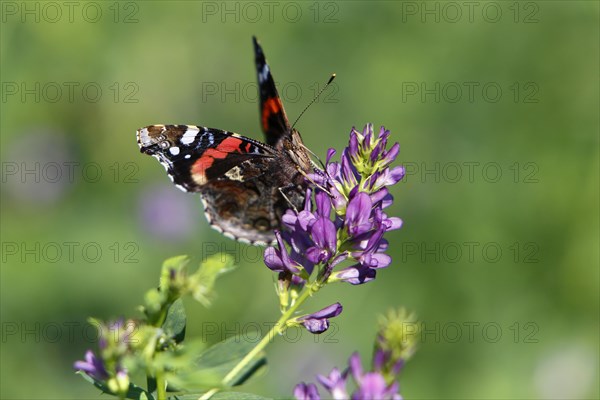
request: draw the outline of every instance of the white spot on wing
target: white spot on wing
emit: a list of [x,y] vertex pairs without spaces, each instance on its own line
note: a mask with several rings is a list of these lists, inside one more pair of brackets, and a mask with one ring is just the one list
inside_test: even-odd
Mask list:
[[188,126],[187,130],[181,138],[180,140],[182,144],[187,145],[193,143],[199,131],[198,128],[194,127],[190,127]]
[[189,154],[187,154],[183,157],[186,159],[187,159],[191,158],[191,155]]
[[266,80],[268,76],[269,72],[269,68],[267,64],[265,64],[263,68],[263,69],[259,75],[259,80],[262,82]]
[[179,154],[180,152],[180,151],[179,147],[175,146],[173,148],[172,146],[169,150],[170,153],[175,156]]
[[137,131],[138,143],[141,146],[147,146],[151,144],[151,141],[148,133],[148,129],[147,128],[143,128]]
[[233,180],[237,181],[242,182],[244,181],[243,176],[241,172],[241,170],[239,166],[235,166],[225,173],[225,176],[230,179]]

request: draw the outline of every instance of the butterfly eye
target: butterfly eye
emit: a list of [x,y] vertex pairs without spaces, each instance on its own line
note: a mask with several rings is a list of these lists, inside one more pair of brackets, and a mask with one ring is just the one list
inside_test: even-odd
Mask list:
[[162,141],[158,143],[160,148],[164,150],[168,149],[170,146],[169,142],[167,141]]

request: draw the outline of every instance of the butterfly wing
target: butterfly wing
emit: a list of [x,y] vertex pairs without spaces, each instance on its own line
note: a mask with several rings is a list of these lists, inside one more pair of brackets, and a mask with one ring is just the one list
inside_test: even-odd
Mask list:
[[282,138],[290,135],[290,126],[281,100],[278,94],[269,66],[266,61],[262,48],[255,37],[253,37],[255,56],[255,61],[258,81],[260,102],[259,105],[259,111],[261,122],[261,126],[266,138],[266,142],[270,145],[278,148]]
[[242,164],[249,160],[276,157],[273,149],[263,144],[228,131],[191,125],[153,125],[137,130],[137,137],[140,152],[153,156],[164,166],[172,180],[180,189],[190,192],[200,192],[204,185],[212,181],[227,179],[242,168]]
[[138,130],[137,137],[141,152],[155,157],[165,168],[170,178],[177,187],[188,192],[200,192],[204,204],[206,217],[213,227],[224,234],[235,239],[256,244],[264,244],[272,242],[274,238],[273,230],[279,226],[280,215],[275,211],[282,207],[275,203],[281,198],[276,192],[279,187],[289,183],[289,178],[283,174],[278,162],[279,153],[269,146],[227,131],[190,125],[153,125]]

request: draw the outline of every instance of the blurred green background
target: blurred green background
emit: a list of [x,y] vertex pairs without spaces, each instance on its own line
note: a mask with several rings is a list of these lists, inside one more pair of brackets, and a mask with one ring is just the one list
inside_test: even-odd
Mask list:
[[154,123],[184,123],[223,128],[260,139],[251,35],[256,34],[262,43],[290,118],[294,120],[333,71],[339,77],[297,124],[308,146],[323,158],[328,147],[343,148],[352,126],[385,125],[401,145],[400,161],[409,169],[405,182],[394,188],[395,203],[388,213],[402,217],[406,225],[389,235],[394,263],[369,285],[327,287],[305,307],[308,312],[338,300],[345,306],[330,332],[316,337],[297,331],[267,347],[270,371],[243,389],[274,397],[289,397],[295,383],[344,364],[354,350],[369,358],[379,313],[400,305],[418,313],[426,331],[419,339],[420,348],[401,374],[401,392],[407,399],[598,398],[599,276],[599,77],[599,5],[591,1],[481,2],[164,2],[2,2],[1,38],[2,265],[1,270],[1,399],[100,398],[99,393],[72,372],[72,363],[93,346],[93,331],[85,329],[86,317],[136,316],[144,291],[156,285],[162,259],[187,253],[196,261],[219,248],[237,256],[239,268],[218,282],[218,299],[210,310],[189,302],[189,337],[203,335],[210,344],[233,334],[249,336],[279,316],[272,275],[262,263],[260,250],[233,242],[208,228],[198,197],[177,191],[156,161],[139,153],[134,130]]

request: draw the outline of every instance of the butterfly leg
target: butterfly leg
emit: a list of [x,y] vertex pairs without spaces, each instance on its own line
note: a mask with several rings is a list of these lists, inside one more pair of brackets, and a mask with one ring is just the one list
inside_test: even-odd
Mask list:
[[[300,174],[302,174],[305,178],[307,180],[316,187],[320,189],[324,192],[331,196],[332,196],[331,192],[326,188],[317,182],[316,182],[305,172],[301,170],[298,170]],[[322,170],[317,169],[319,168],[315,168],[314,171],[319,174],[320,174],[319,170],[320,171],[324,174],[327,174],[327,172]]]
[[279,192],[286,201],[289,204],[296,214],[298,214],[298,211],[296,207],[284,192],[285,189],[289,189],[295,186],[297,186],[293,184],[288,184],[288,185],[281,187],[277,188]]

